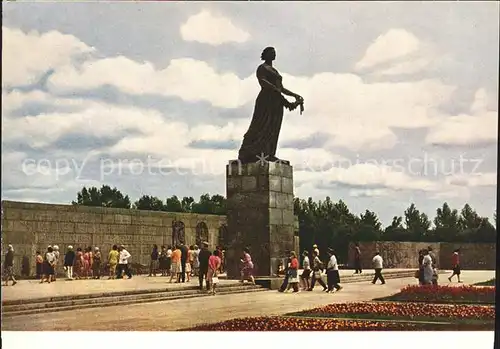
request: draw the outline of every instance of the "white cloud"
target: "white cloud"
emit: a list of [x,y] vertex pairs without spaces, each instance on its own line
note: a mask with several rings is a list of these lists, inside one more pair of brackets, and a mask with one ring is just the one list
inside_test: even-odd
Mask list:
[[359,163],[346,168],[336,166],[322,172],[308,171],[297,171],[295,177],[301,181],[314,181],[326,185],[337,184],[335,183],[351,186],[360,187],[364,186],[389,188],[395,190],[411,190],[434,191],[440,190],[439,184],[435,182],[425,179],[416,177],[411,177],[402,171],[396,170],[390,166],[367,163]]
[[284,148],[279,151],[279,156],[283,159],[288,160],[294,168],[294,171],[308,170],[317,171],[322,171],[327,170],[335,166],[340,166],[343,164],[348,164],[350,161],[341,155],[335,154],[322,148],[311,148],[298,150],[293,148]]
[[[303,116],[296,112],[286,112],[280,142],[290,142],[308,139],[318,133],[330,135],[325,147],[300,150],[289,148],[280,148],[277,155],[292,162],[296,186],[327,185],[342,185],[355,187],[348,192],[351,197],[374,197],[394,195],[398,191],[426,191],[432,198],[465,197],[469,192],[463,185],[476,186],[494,185],[491,175],[465,179],[448,179],[441,183],[421,177],[414,177],[390,167],[377,164],[353,164],[337,153],[339,147],[359,151],[389,149],[398,144],[392,127],[413,128],[430,127],[431,131],[426,140],[453,141],[460,137],[462,144],[483,139],[492,139],[497,123],[496,112],[489,110],[492,103],[483,89],[479,90],[471,107],[471,115],[447,116],[439,108],[449,100],[455,88],[436,79],[398,82],[367,82],[356,75],[323,72],[309,77],[298,77],[283,73],[285,86],[302,95],[306,101],[306,111]],[[124,163],[111,163],[111,169],[131,168],[135,167],[121,158],[127,153],[147,154],[154,158],[150,166],[176,168],[191,175],[223,179],[227,161],[236,157],[238,150],[194,149],[188,146],[193,141],[231,141],[240,142],[250,122],[249,117],[237,119],[223,126],[217,126],[207,122],[193,126],[174,120],[158,111],[126,106],[119,106],[80,99],[59,97],[40,91],[25,92],[15,90],[2,93],[3,113],[2,133],[4,143],[22,143],[34,147],[43,148],[71,133],[101,137],[130,133],[109,148],[95,150],[109,153]],[[187,58],[175,59],[164,69],[159,70],[150,62],[138,62],[122,56],[102,59],[91,58],[77,62],[67,59],[62,61],[48,81],[49,91],[69,93],[76,90],[89,90],[110,84],[124,92],[137,95],[150,94],[179,97],[186,101],[207,101],[218,108],[237,108],[253,101],[258,91],[258,85],[254,75],[242,79],[232,72],[218,72],[205,62]],[[70,106],[69,110],[14,117],[9,113],[29,103],[40,103],[57,106]],[[80,181],[63,180],[60,173],[50,173],[36,180],[40,185],[50,188],[76,188],[82,185]],[[25,182],[15,170],[8,182],[21,185]],[[74,174],[72,169],[62,169],[65,174]]]
[[326,147],[329,148],[341,147],[353,150],[374,149],[378,150],[385,149],[392,149],[397,143],[397,138],[390,128],[386,127],[380,127],[372,122],[365,123],[367,124],[343,125],[339,125],[334,135],[333,139],[327,142]]
[[[438,111],[441,105],[448,101],[455,87],[447,85],[436,79],[404,82],[365,82],[358,75],[324,72],[308,77],[296,77],[283,72],[285,86],[305,96],[306,113],[301,116],[297,112],[287,113],[280,138],[282,142],[304,139],[320,132],[333,136],[328,147],[342,147],[353,150],[369,149],[376,150],[393,148],[397,142],[391,127],[419,128],[433,126],[443,114]],[[205,101],[219,108],[237,108],[252,102],[260,89],[254,75],[241,79],[233,72],[219,72],[205,62],[189,58],[172,59],[166,68],[160,69],[150,62],[138,62],[123,56],[99,59],[90,57],[86,60],[73,61],[66,56],[57,65],[47,84],[52,93],[69,93],[94,89],[108,85],[116,87],[123,92],[135,95],[149,95],[176,96],[188,102]],[[231,136],[239,141],[248,125],[247,121],[234,126],[232,131],[224,135],[225,139]],[[128,143],[128,148],[150,149],[143,139],[135,138]],[[30,39],[43,41],[50,32]],[[3,36],[15,36],[11,30]],[[18,63],[10,61],[8,68]],[[51,33],[55,38],[63,35]],[[396,32],[396,37],[400,37],[402,33]],[[42,96],[31,96],[32,100]],[[407,45],[407,51],[413,46]]]
[[28,92],[23,92],[18,90],[14,90],[8,93],[3,90],[2,93],[2,115],[7,115],[13,111],[21,107],[27,103],[38,102],[46,102],[48,98],[47,94],[39,90]]
[[2,152],[2,186],[12,188],[10,189],[1,189],[8,194],[14,194],[20,190],[27,190],[30,194],[37,190],[47,189],[56,190],[64,190],[78,187],[78,183],[73,180],[76,178],[75,168],[58,163],[59,166],[55,166],[55,162],[47,161],[36,161],[30,158],[29,154],[22,152]]
[[301,94],[305,99],[306,112],[303,116],[293,113],[291,117],[287,116],[285,124],[298,119],[305,129],[306,134],[314,133],[310,127],[314,127],[316,132],[326,133],[333,136],[329,146],[339,146],[354,150],[370,149],[374,150],[389,149],[395,145],[397,140],[391,128],[395,127],[412,128],[428,127],[436,123],[440,115],[439,108],[444,102],[448,101],[455,87],[444,84],[438,80],[425,80],[410,82],[399,82],[395,83],[385,82],[367,83],[357,76],[352,74],[321,73],[309,78],[297,78],[284,74],[284,81],[293,91]]
[[421,44],[419,39],[413,34],[404,29],[390,29],[388,32],[377,37],[375,41],[369,46],[361,60],[356,63],[355,68],[356,70],[360,70],[368,68],[400,58],[404,57],[419,50]]
[[75,59],[95,50],[72,35],[66,35],[56,31],[52,31],[41,34],[35,31],[33,31],[27,34],[20,30],[2,26],[2,86],[5,87],[23,85],[29,85],[36,82],[48,71],[69,63]]
[[428,198],[434,200],[446,200],[455,199],[459,198],[465,200],[469,199],[471,194],[469,188],[456,185],[448,185],[447,188],[440,191],[428,194]]
[[413,74],[419,72],[423,69],[427,67],[431,62],[431,58],[417,58],[412,60],[400,62],[395,64],[392,66],[382,70],[373,72],[373,75],[378,76],[388,76],[408,74]]
[[[436,80],[426,80],[414,82],[388,83],[365,83],[358,76],[347,74],[320,73],[308,78],[299,78],[284,74],[284,83],[306,99],[306,113],[302,116],[295,112],[286,114],[282,136],[282,141],[305,138],[319,131],[329,133],[336,137],[331,144],[357,150],[368,146],[372,149],[388,149],[395,145],[396,139],[390,127],[424,127],[434,124],[438,106],[448,100],[455,87],[445,85]],[[258,91],[258,85],[253,75],[242,80],[232,73],[219,74],[206,63],[190,59],[174,59],[166,69],[158,71],[149,63],[140,64],[123,57],[113,59],[109,59],[87,62],[78,69],[72,66],[66,66],[55,73],[49,80],[49,87],[56,92],[67,92],[80,89],[91,89],[106,85],[113,85],[125,92],[133,94],[155,94],[171,96],[178,96],[187,101],[205,100],[217,107],[230,108],[240,107],[252,101]],[[240,126],[239,131],[248,126]]]
[[466,187],[470,187],[497,186],[497,173],[477,173],[475,174],[450,176],[446,178],[446,183],[452,185]]
[[382,189],[353,189],[349,191],[349,196],[356,197],[384,197],[392,195],[390,190]]
[[[3,141],[7,142],[20,141],[34,147],[43,147],[51,144],[66,134],[76,133],[100,137],[104,137],[128,130],[136,130],[146,133],[162,131],[159,127],[166,126],[160,113],[155,111],[139,109],[131,107],[122,107],[92,102],[87,102],[87,108],[79,111],[65,112],[58,112],[14,118],[4,117],[2,125]],[[176,122],[170,125],[176,126]]]
[[497,130],[498,128],[498,111],[488,110],[489,105],[488,96],[484,89],[480,89],[475,93],[475,98],[471,106],[471,113],[447,117],[443,119],[430,128],[425,140],[427,144],[448,145],[466,145],[482,143],[497,142],[498,138]]
[[246,130],[248,126],[248,121],[244,119],[238,119],[235,121],[229,121],[226,125],[222,126],[218,126],[210,124],[199,124],[195,126],[190,130],[191,138],[195,141],[231,141],[238,140],[242,139],[243,135]]
[[234,25],[231,20],[220,15],[215,15],[207,11],[202,11],[197,14],[189,17],[185,23],[181,25],[180,32],[183,39],[187,41],[193,41],[216,46],[230,42],[243,43],[249,40],[250,34]]
[[188,102],[201,101],[207,101],[217,107],[230,108],[239,107],[249,102],[258,89],[253,76],[242,80],[235,74],[231,72],[220,73],[216,71],[205,62],[189,58],[175,59],[171,61],[167,68],[157,71],[151,62],[139,63],[122,56],[119,57],[102,59],[84,62],[81,66],[67,65],[60,68],[48,79],[48,86],[51,91],[58,93],[76,90],[88,90],[107,85],[114,86],[124,92],[137,95],[152,94],[167,96],[177,96]]
[[451,58],[442,53],[437,54],[437,48],[430,42],[425,42],[418,38],[413,34],[403,29],[391,29],[386,33],[381,35],[369,46],[361,60],[356,63],[355,67],[355,71],[369,72],[371,77],[380,78],[388,76],[397,76],[415,74],[425,69],[435,67],[437,58],[441,61]]
[[43,105],[55,107],[60,107],[74,111],[87,107],[92,103],[88,100],[76,98],[64,98],[56,97],[48,93],[39,90],[35,90],[27,92],[18,89],[14,89],[8,92],[2,90],[2,116],[7,118],[11,116],[12,112],[17,110],[25,106],[33,103]]

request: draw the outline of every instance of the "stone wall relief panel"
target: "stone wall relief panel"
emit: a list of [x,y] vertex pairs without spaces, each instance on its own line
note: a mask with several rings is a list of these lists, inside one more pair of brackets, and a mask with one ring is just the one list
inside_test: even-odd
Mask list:
[[222,248],[227,248],[227,247],[229,243],[229,233],[227,225],[228,224],[222,224],[220,225],[219,230],[218,241],[218,245],[224,247]]
[[196,244],[201,247],[202,242],[209,242],[209,232],[208,227],[205,222],[199,222],[196,226]]
[[174,248],[176,246],[174,245],[179,245],[181,241],[185,241],[185,224],[181,221],[174,220],[172,223],[172,244]]

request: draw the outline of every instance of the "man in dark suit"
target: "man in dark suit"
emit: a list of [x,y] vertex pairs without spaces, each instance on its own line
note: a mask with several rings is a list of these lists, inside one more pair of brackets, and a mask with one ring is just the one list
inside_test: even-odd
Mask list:
[[184,241],[181,241],[181,247],[180,245],[181,255],[181,282],[185,283],[186,273],[186,266],[188,255],[188,248],[185,244]]
[[[203,289],[203,280],[206,279],[209,265],[208,264],[209,259],[211,255],[210,251],[208,249],[208,243],[204,242],[202,244],[202,248],[199,253],[198,257],[199,261],[199,288],[201,292]],[[206,283],[206,287],[207,291],[210,290],[210,286],[207,280]]]

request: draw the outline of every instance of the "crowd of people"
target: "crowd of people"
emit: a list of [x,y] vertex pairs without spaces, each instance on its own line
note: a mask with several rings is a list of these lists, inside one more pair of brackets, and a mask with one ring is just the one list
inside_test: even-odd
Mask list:
[[[304,251],[302,255],[302,272],[299,276],[299,260],[295,251],[291,251],[289,257],[286,262],[286,267],[284,270],[285,278],[278,292],[286,292],[292,289],[295,294],[300,289],[306,291],[313,291],[317,283],[321,285],[326,293],[332,293],[340,291],[343,288],[340,284],[340,278],[339,267],[335,251],[331,248],[328,249],[328,262],[324,263],[320,258],[320,253],[317,245],[313,245],[312,254],[312,266],[311,264],[308,251]],[[325,272],[327,279],[326,285],[322,277]]]
[[207,242],[202,243],[201,249],[196,245],[188,246],[181,242],[173,248],[164,246],[159,250],[157,245],[153,245],[149,268],[149,277],[157,276],[158,274],[162,276],[170,276],[169,283],[173,282],[178,283],[190,282],[192,277],[198,277],[200,291],[203,290],[203,284],[205,283],[207,292],[208,291],[212,294],[216,294],[216,286],[218,283],[218,276],[224,269],[225,251],[219,246],[212,252],[209,251]]
[[[339,268],[334,249],[328,248],[328,259],[327,263],[321,262],[319,250],[317,245],[313,245],[312,252],[312,265],[309,256],[309,251],[304,251],[302,255],[302,272],[299,276],[299,260],[297,255],[293,250],[288,257],[285,268],[281,264],[278,269],[278,274],[284,273],[284,280],[278,292],[286,292],[290,290],[298,293],[300,288],[304,291],[312,291],[317,283],[323,287],[323,291],[327,293],[333,293],[341,290]],[[438,285],[438,280],[437,259],[431,246],[418,252],[419,256],[418,262],[419,268],[414,275],[419,281],[419,285]],[[375,274],[371,284],[376,284],[378,280],[382,285],[386,283],[382,271],[384,267],[384,261],[380,253],[377,250],[373,255],[371,262]],[[452,274],[448,279],[451,283],[453,277],[457,276],[459,284],[461,283],[460,276],[461,273],[459,255],[460,250],[456,249],[452,256],[452,261],[453,269]],[[357,242],[354,247],[354,274],[362,274],[360,245]],[[322,275],[326,274],[327,283],[323,282]]]
[[[106,258],[97,247],[77,248],[75,253],[73,246],[68,246],[67,251],[62,259],[58,245],[49,246],[44,253],[36,251],[36,278],[42,283],[50,283],[56,281],[57,267],[63,265],[67,280],[84,279],[100,279],[107,268],[108,279],[132,278],[129,262],[131,255],[123,245],[113,245]],[[225,270],[225,252],[219,245],[213,252],[209,251],[207,242],[203,242],[201,248],[196,245],[188,247],[182,242],[174,248],[170,247],[153,245],[148,276],[163,276],[170,277],[169,282],[181,283],[190,282],[191,278],[198,277],[199,287],[202,291],[205,283],[206,290],[214,294],[219,277]],[[310,260],[308,250],[302,253],[302,271],[299,276],[300,262],[295,251],[291,251],[285,264],[278,267],[278,275],[283,273],[285,277],[279,291],[284,292],[291,290],[298,293],[300,288],[305,291],[312,291],[318,283],[322,287],[324,292],[333,293],[341,290],[339,268],[334,249],[328,248],[328,260],[325,264],[320,258],[320,253],[317,245],[313,245]],[[431,247],[419,251],[418,263],[419,267],[415,274],[420,285],[438,285],[437,259]],[[240,261],[240,282],[249,281],[255,285],[254,264],[248,248],[243,248]],[[3,278],[6,286],[10,280],[14,286],[17,282],[13,272],[14,248],[9,243],[5,257]],[[378,251],[372,257],[372,266],[375,273],[372,283],[380,282],[385,285],[385,280],[382,274],[385,262]],[[452,254],[453,274],[447,279],[451,282],[453,277],[457,276],[459,284],[461,272],[459,254],[461,250],[457,249]],[[362,274],[360,244],[354,244],[354,264],[355,274]],[[326,284],[323,280],[322,274],[326,274]]]
[[131,278],[132,276],[129,267],[129,261],[131,254],[127,251],[123,245],[114,245],[109,252],[106,261],[99,248],[90,246],[85,248],[78,247],[75,251],[72,245],[67,246],[67,251],[62,259],[58,245],[53,246],[49,246],[43,254],[39,251],[36,252],[36,278],[42,283],[46,282],[49,283],[56,281],[57,270],[62,264],[67,280],[94,279],[100,279],[103,275],[103,271],[107,268],[109,272],[109,279],[122,278],[124,274]]
[[[416,278],[418,278],[420,285],[438,285],[438,278],[437,259],[435,255],[431,246],[426,249],[419,250],[419,255],[418,259],[419,269],[416,273]],[[460,249],[455,249],[452,255],[452,275],[448,278],[449,282],[452,282],[452,278],[457,275],[458,283],[462,283],[460,279],[461,272],[460,261],[459,255]]]
[[[132,278],[132,274],[129,267],[131,255],[123,245],[113,245],[107,256],[103,256],[98,247],[77,248],[76,253],[72,245],[68,246],[65,254],[62,259],[58,245],[48,247],[43,255],[40,251],[36,251],[36,277],[42,283],[50,283],[56,281],[57,268],[62,264],[67,280],[90,279],[99,279],[104,275],[103,271],[107,269],[108,279],[121,279],[125,277]],[[203,290],[203,284],[211,294],[215,294],[219,275],[224,269],[224,250],[219,247],[213,252],[208,251],[208,243],[203,242],[201,249],[196,245],[188,247],[182,242],[174,248],[163,246],[159,250],[157,245],[153,245],[148,276],[170,276],[169,282],[181,283],[190,282],[192,277],[198,277],[200,290]],[[7,269],[10,278],[14,278],[12,270],[13,262],[13,249],[11,244],[6,259],[6,265],[12,265]],[[249,270],[253,268],[251,257],[242,256],[247,259],[245,264]]]

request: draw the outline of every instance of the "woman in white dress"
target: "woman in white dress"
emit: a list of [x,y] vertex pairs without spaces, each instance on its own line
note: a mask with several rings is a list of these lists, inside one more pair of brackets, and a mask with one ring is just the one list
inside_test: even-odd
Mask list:
[[424,257],[422,262],[423,276],[423,283],[424,285],[428,285],[432,284],[433,275],[434,273],[432,263],[432,259],[430,255],[429,254],[428,250],[424,250],[423,253],[424,253]]

